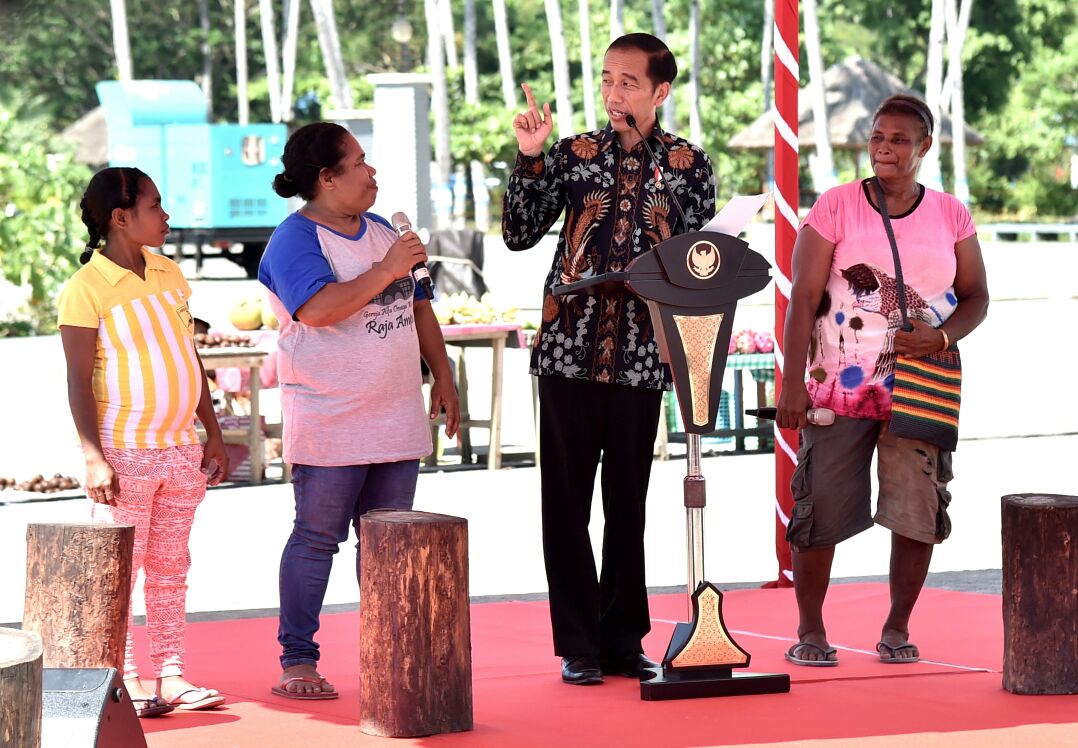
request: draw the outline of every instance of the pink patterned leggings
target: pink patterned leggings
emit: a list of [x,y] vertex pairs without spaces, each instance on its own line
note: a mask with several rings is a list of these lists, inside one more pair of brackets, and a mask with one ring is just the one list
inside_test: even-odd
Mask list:
[[[94,522],[135,525],[135,533],[132,566],[131,589],[133,593],[140,567],[145,572],[144,591],[151,664],[156,678],[183,675],[187,577],[190,564],[188,542],[195,512],[205,496],[207,478],[200,470],[203,451],[201,444],[159,449],[104,449],[104,456],[119,476],[120,494],[115,507],[94,503],[92,516]],[[132,620],[129,616],[124,661],[124,679],[138,677],[133,648]]]

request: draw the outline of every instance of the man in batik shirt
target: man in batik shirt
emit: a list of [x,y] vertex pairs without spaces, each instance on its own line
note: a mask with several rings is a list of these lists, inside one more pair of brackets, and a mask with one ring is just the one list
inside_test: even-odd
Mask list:
[[[593,289],[570,296],[553,296],[552,287],[624,269],[636,258],[672,235],[700,229],[715,213],[715,185],[710,160],[700,148],[659,128],[656,115],[677,73],[676,61],[664,43],[649,34],[630,34],[613,41],[604,58],[601,92],[609,123],[604,129],[559,140],[544,157],[543,149],[553,128],[549,103],[540,112],[529,86],[523,85],[529,108],[513,119],[519,151],[503,204],[503,238],[511,251],[534,247],[564,211],[564,221],[552,267],[545,281],[542,321],[531,355],[531,373],[538,377],[544,549],[555,652],[562,657],[562,681],[580,685],[602,683],[603,673],[637,677],[653,663],[644,656],[640,640],[650,629],[644,558],[645,504],[662,395],[672,382],[669,370],[661,361],[646,302],[621,287]],[[605,521],[601,575],[597,575],[588,529],[595,476],[599,460]],[[647,136],[654,162],[640,136]],[[681,208],[671,205],[671,190]]]

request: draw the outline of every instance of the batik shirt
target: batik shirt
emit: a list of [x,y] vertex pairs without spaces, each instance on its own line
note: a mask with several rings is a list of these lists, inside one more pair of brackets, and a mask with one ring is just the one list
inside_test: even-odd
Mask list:
[[[869,181],[847,183],[824,193],[806,216],[802,225],[809,225],[834,246],[831,269],[815,320],[808,355],[808,388],[814,407],[827,407],[844,416],[881,420],[890,418],[895,359],[894,337],[901,324],[893,256],[879,210],[868,200]],[[902,265],[908,316],[938,328],[958,306],[954,291],[956,268],[955,244],[976,233],[969,211],[953,196],[922,187],[922,195],[906,213],[890,217]]]
[[[659,165],[657,169],[642,142],[626,152],[609,124],[605,129],[558,140],[548,154],[531,157],[519,153],[504,196],[502,227],[504,241],[511,251],[532,248],[564,212],[564,221],[550,271],[545,282],[541,325],[531,352],[531,373],[654,389],[668,389],[671,378],[668,368],[660,362],[652,322],[644,300],[619,287],[566,296],[552,296],[551,287],[625,269],[636,258],[672,235],[700,229],[715,213],[715,182],[710,160],[700,148],[676,136],[655,129],[649,141]],[[660,180],[660,171],[686,215],[684,222]]]

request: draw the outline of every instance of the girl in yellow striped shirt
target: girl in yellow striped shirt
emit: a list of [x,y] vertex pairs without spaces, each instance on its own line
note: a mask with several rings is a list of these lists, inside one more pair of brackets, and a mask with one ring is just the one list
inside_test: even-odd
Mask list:
[[[129,617],[124,669],[124,682],[140,716],[154,716],[179,709],[204,709],[221,705],[225,699],[215,690],[196,687],[183,677],[186,578],[190,563],[188,541],[195,511],[205,496],[206,485],[217,485],[227,472],[228,459],[206,381],[206,375],[193,343],[193,320],[187,305],[191,290],[177,264],[147,248],[161,246],[169,230],[158,189],[150,178],[137,168],[107,168],[92,177],[81,203],[82,217],[91,240],[80,259],[83,264],[60,294],[58,322],[67,362],[69,403],[86,459],[86,491],[94,504],[93,521],[133,524],[136,528],[131,579],[132,591],[140,566],[145,572],[144,587],[151,660],[157,687],[148,689],[139,678],[134,659]],[[200,445],[193,425],[196,414],[208,434],[205,446]]]

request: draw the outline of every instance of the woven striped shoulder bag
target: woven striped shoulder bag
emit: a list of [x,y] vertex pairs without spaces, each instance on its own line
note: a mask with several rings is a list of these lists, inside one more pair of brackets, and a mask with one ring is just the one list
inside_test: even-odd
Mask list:
[[[962,372],[960,354],[956,344],[952,344],[948,349],[917,358],[898,355],[895,363],[890,432],[898,436],[926,441],[949,451],[954,451],[957,444]],[[898,299],[902,320],[902,330],[913,330],[908,318],[905,288],[897,245],[891,225],[882,188],[877,178],[872,179],[887,236],[893,253]]]

